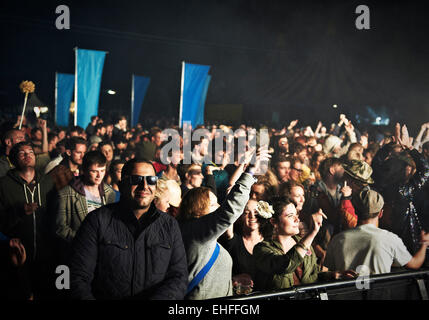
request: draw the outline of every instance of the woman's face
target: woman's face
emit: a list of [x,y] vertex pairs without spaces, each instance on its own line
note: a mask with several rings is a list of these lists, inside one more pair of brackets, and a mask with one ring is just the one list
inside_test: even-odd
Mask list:
[[301,187],[293,187],[291,190],[291,197],[293,201],[297,204],[296,210],[299,212],[302,210],[304,202],[305,202],[304,191]]
[[259,226],[259,224],[257,218],[257,214],[256,210],[257,206],[257,201],[250,199],[252,200],[249,200],[241,217],[241,221],[244,229],[245,228],[246,228],[252,231],[254,230],[258,230]]
[[291,236],[299,234],[299,223],[300,221],[294,204],[288,204],[283,210],[277,221],[271,222],[277,227],[278,231],[278,235],[282,235]]

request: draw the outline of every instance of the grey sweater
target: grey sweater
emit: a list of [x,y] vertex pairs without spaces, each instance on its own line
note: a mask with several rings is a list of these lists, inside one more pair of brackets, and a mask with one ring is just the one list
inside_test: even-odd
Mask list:
[[[187,257],[189,277],[188,284],[208,262],[214,251],[218,239],[240,216],[243,212],[246,204],[249,199],[250,189],[255,180],[250,174],[243,173],[230,192],[221,207],[214,212],[199,218],[187,220],[180,223],[180,226]],[[228,252],[220,245],[219,256],[209,271],[199,284],[186,296],[186,299],[198,300],[203,299],[210,299],[232,295],[232,259]]]

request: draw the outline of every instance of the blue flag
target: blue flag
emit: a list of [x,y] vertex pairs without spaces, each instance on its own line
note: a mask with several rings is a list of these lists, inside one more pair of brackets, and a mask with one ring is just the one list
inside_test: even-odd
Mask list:
[[204,118],[204,109],[200,110],[205,106],[200,102],[206,97],[203,97],[204,89],[207,93],[208,83],[211,80],[207,80],[210,66],[184,63],[182,74],[182,89],[180,117],[180,126],[182,127],[184,122],[190,122],[193,128],[199,124],[203,124]]
[[91,116],[98,115],[98,105],[102,74],[106,52],[93,50],[76,49],[76,81],[75,104],[75,124],[85,129],[90,122]]
[[204,119],[205,105],[207,94],[208,88],[210,83],[211,77],[212,76],[208,75],[207,76],[203,89],[201,97],[200,104],[196,117],[195,121],[196,125],[203,124],[204,124]]
[[56,73],[56,90],[55,95],[56,99],[55,114],[55,121],[58,126],[68,127],[69,123],[69,116],[70,104],[72,100],[75,80],[74,74],[70,74]]
[[133,75],[132,92],[132,97],[131,102],[132,100],[131,111],[131,126],[134,127],[136,126],[139,120],[140,115],[142,106],[148,87],[150,83],[150,78],[141,76]]

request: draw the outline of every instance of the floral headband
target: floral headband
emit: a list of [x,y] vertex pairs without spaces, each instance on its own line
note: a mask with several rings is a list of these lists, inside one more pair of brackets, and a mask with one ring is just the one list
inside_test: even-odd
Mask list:
[[260,216],[263,218],[268,219],[270,219],[274,213],[274,211],[271,205],[268,203],[264,201],[258,201],[257,206],[255,210],[258,214]]

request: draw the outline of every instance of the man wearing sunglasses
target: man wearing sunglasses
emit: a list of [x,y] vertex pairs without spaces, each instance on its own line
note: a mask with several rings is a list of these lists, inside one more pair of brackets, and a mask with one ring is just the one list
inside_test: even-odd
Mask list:
[[122,169],[122,175],[119,187],[121,197],[119,202],[102,207],[88,215],[78,232],[73,243],[73,252],[71,260],[71,290],[72,298],[85,299],[183,299],[187,286],[188,273],[185,249],[177,221],[169,215],[158,210],[153,203],[157,179],[152,163],[144,160],[132,159],[127,162]]

